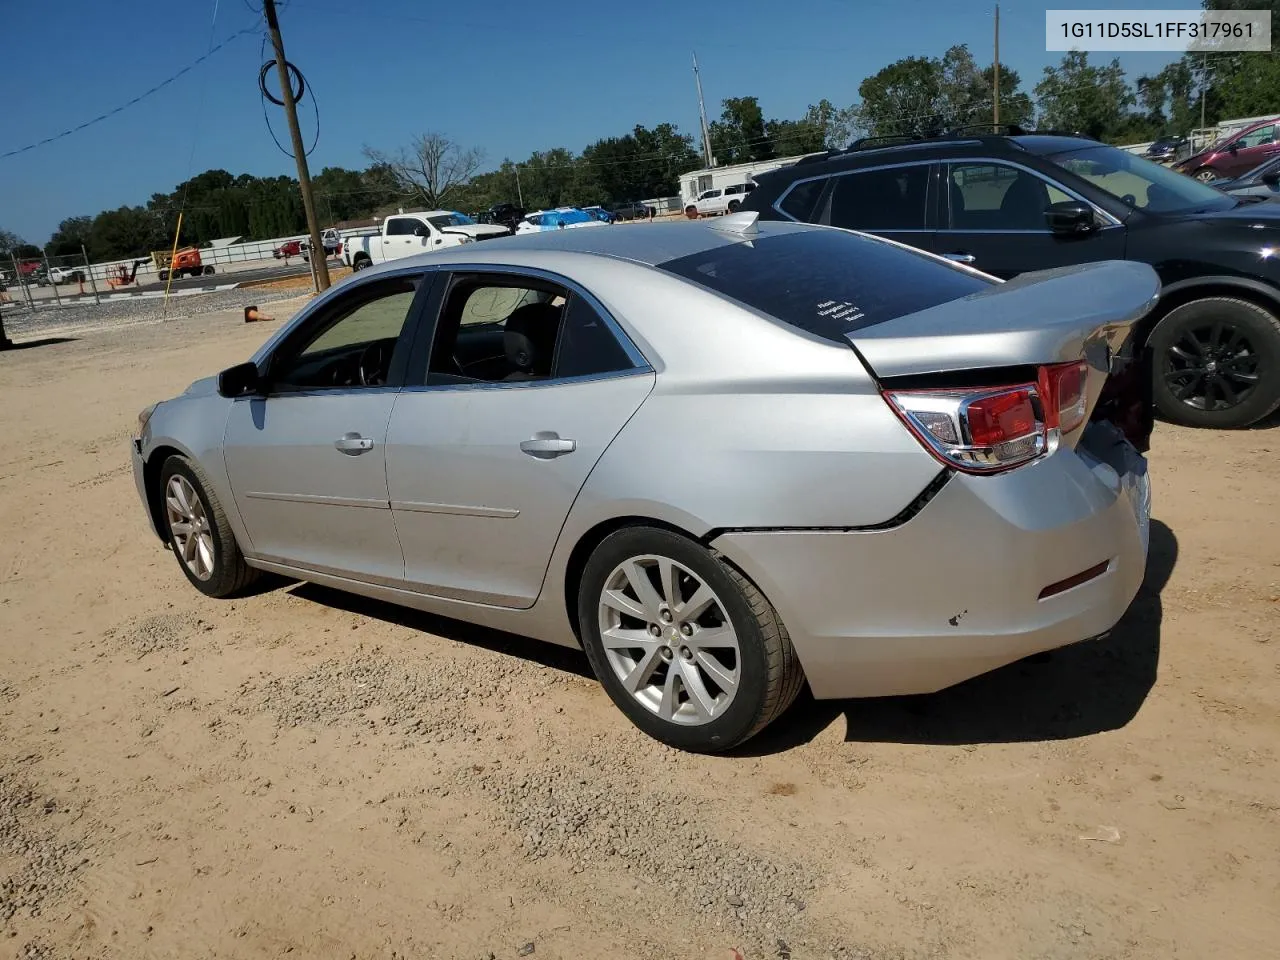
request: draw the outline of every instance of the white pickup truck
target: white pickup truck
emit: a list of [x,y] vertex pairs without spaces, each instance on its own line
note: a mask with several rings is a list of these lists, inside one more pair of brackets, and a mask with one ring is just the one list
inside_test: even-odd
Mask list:
[[744,183],[730,185],[722,189],[712,189],[704,191],[685,207],[686,216],[693,219],[703,216],[710,216],[736,212],[742,201],[746,199],[746,195],[755,189],[756,184],[750,180]]
[[360,270],[379,263],[476,241],[510,235],[510,231],[503,225],[479,224],[459,212],[439,210],[393,215],[386,218],[378,235],[351,237],[344,241],[342,252],[343,262],[354,270]]

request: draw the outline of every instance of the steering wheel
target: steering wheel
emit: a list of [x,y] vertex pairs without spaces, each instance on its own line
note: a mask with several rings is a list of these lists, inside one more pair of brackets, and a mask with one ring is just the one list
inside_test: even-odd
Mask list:
[[369,386],[377,386],[384,385],[390,362],[390,349],[384,341],[377,341],[367,345],[360,357],[358,367],[359,380],[362,385]]

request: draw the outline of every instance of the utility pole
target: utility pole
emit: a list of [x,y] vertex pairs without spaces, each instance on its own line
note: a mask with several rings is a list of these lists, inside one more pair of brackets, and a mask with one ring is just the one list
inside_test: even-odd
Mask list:
[[995,6],[994,21],[994,80],[993,111],[994,133],[999,134],[1000,118],[999,120],[1000,88],[999,34],[999,7],[998,2]]
[[697,90],[704,150],[704,159],[708,168],[714,167],[714,158],[712,154],[709,133],[709,129],[706,116],[699,71],[696,59],[696,52],[693,52],[693,69]]
[[320,234],[304,144],[298,122],[296,107],[274,0],[263,0],[265,18],[274,50],[284,109],[289,127],[296,162],[301,193],[310,236],[311,258],[315,265],[315,285],[318,293],[330,287],[330,281],[327,260]]
[[[1201,68],[1200,99],[1200,130],[1204,130],[1206,121],[1205,116],[1205,110],[1207,79],[1207,73],[1206,69],[1207,59],[1207,54],[1202,55]],[[1203,138],[1203,131],[1201,135]]]
[[518,197],[518,205],[523,209],[523,200],[519,169],[519,165],[517,162],[514,166]]

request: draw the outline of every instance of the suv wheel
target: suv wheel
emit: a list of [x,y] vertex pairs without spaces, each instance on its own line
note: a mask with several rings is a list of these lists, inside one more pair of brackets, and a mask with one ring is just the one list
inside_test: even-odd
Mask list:
[[1219,179],[1218,173],[1209,167],[1203,167],[1196,171],[1194,175],[1195,179],[1201,182],[1208,182]]
[[1154,399],[1159,413],[1170,421],[1194,427],[1217,428],[1242,428],[1260,420],[1280,406],[1280,322],[1274,314],[1252,302],[1229,297],[1213,297],[1196,300],[1173,309],[1157,324],[1148,341],[1153,353]]
[[749,580],[705,547],[670,531],[647,527],[628,527],[605,538],[588,560],[579,586],[578,615],[583,645],[594,672],[615,704],[636,726],[654,738],[681,749],[703,752],[725,751],[753,736],[785,711],[800,691],[804,676],[787,633],[774,608]]

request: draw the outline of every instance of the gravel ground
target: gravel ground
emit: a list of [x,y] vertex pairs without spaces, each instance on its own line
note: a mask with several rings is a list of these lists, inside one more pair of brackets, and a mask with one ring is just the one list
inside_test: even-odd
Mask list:
[[18,343],[48,337],[59,337],[138,324],[185,319],[228,309],[298,298],[298,290],[250,288],[170,298],[167,309],[163,298],[134,298],[94,304],[90,301],[60,308],[43,308],[34,313],[24,308],[6,307],[3,313],[4,326],[11,340]]

